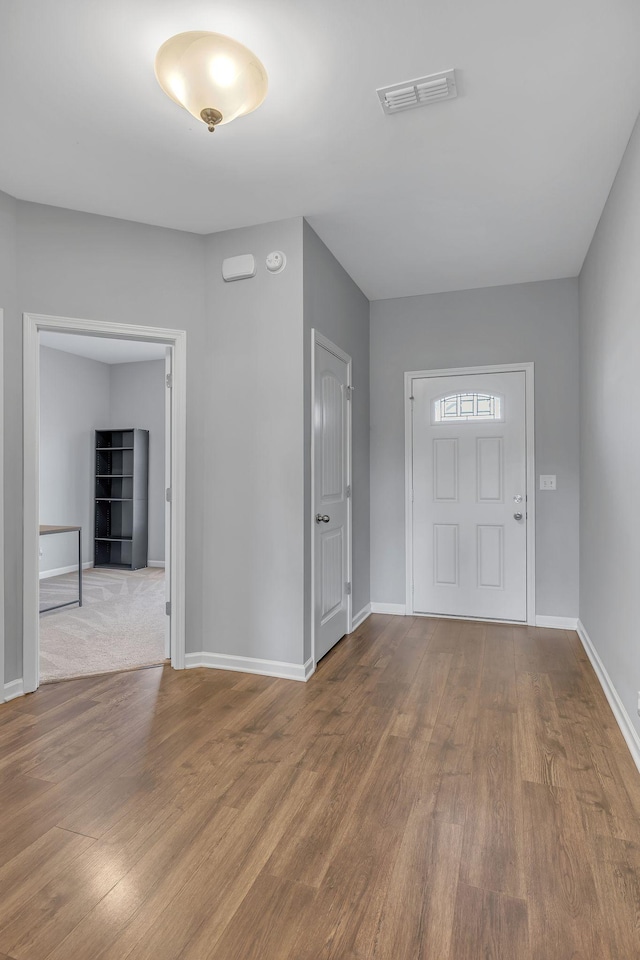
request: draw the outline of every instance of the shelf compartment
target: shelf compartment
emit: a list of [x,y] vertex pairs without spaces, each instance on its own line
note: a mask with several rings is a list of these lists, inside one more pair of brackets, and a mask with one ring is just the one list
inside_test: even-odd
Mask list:
[[96,431],[96,448],[116,450],[114,449],[133,449],[134,443],[134,434],[133,430],[103,430],[101,431]]
[[131,539],[133,534],[133,501],[115,501],[97,501],[95,515],[95,539]]
[[133,499],[133,478],[129,477],[97,477],[95,493],[96,499],[128,500]]
[[119,476],[129,476],[133,475],[134,469],[134,452],[132,448],[101,448],[96,450],[96,476],[112,475]]
[[95,566],[118,566],[131,568],[132,564],[132,541],[114,541],[96,540],[95,545]]

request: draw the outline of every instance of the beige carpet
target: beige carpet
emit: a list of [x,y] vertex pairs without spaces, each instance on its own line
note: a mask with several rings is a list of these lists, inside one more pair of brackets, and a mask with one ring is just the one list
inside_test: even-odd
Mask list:
[[[40,614],[40,677],[43,682],[155,664],[164,661],[165,603],[164,569],[147,567],[137,571],[97,568],[85,570],[83,577],[83,607],[72,606]],[[77,597],[77,573],[40,580],[40,609]]]

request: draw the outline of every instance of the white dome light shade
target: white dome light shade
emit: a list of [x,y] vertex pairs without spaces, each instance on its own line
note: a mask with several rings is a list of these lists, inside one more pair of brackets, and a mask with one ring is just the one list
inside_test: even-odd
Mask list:
[[256,56],[243,45],[229,37],[212,32],[190,31],[171,37],[159,48],[155,61],[156,78],[166,94],[195,117],[207,123],[212,132],[218,124],[225,124],[256,109],[266,97],[268,81],[264,66]]

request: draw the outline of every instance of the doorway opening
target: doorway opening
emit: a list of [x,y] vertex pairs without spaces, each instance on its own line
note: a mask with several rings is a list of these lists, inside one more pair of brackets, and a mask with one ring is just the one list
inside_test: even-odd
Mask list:
[[175,668],[184,667],[184,564],[185,332],[61,318],[25,315],[24,360],[25,523],[24,550],[24,691],[31,692],[42,682],[146,666],[169,659]]
[[535,518],[533,398],[533,363],[405,373],[406,489],[406,613],[416,615],[535,624]]

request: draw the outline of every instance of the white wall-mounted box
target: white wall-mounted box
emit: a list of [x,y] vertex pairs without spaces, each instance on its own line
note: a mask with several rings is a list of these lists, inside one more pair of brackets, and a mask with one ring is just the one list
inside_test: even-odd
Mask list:
[[249,254],[224,259],[222,263],[222,275],[224,280],[228,282],[253,277],[256,273],[256,264],[254,256]]

